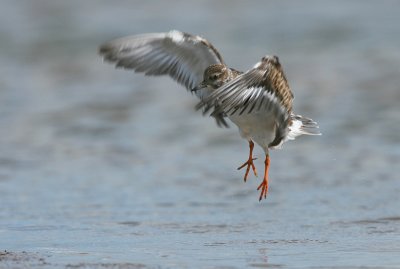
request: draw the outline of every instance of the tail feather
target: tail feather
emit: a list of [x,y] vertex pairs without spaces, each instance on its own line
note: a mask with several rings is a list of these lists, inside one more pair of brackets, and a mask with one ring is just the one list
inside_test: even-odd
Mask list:
[[292,123],[289,127],[289,132],[287,136],[287,139],[292,140],[301,135],[321,135],[318,124],[314,121],[311,119],[304,117],[300,115],[296,115],[292,114],[291,117]]

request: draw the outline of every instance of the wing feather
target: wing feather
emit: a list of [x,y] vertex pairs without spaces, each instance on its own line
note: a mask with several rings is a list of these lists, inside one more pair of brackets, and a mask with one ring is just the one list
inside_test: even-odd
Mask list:
[[[197,105],[196,108],[200,109],[204,107],[215,107],[211,115],[215,115],[223,113],[229,116],[239,113],[239,115],[246,113],[251,113],[255,111],[264,111],[267,113],[272,113],[275,117],[278,128],[277,133],[284,137],[288,131],[287,127],[290,121],[290,117],[292,109],[293,94],[290,89],[278,59],[276,56],[266,56],[250,70],[245,73],[238,76],[234,79],[217,89]],[[215,106],[216,102],[219,106]]]
[[174,30],[166,33],[154,33],[131,36],[114,40],[100,46],[99,53],[103,56],[106,61],[114,62],[117,67],[132,69],[136,72],[143,73],[154,76],[168,75],[189,90],[198,85],[203,79],[204,70],[210,65],[215,64],[224,64],[223,60],[219,53],[211,43],[201,37]]
[[[126,37],[114,40],[100,46],[99,52],[106,61],[113,62],[119,68],[131,69],[138,73],[143,73],[150,76],[168,75],[173,79],[190,90],[199,84],[203,79],[203,74],[206,68],[213,64],[224,64],[222,57],[213,45],[209,42],[201,37],[174,30],[166,33],[156,33],[144,34]],[[218,126],[228,126],[223,113],[215,113],[214,117]],[[207,111],[212,108],[206,107],[203,111]],[[202,98],[201,94],[196,96]]]

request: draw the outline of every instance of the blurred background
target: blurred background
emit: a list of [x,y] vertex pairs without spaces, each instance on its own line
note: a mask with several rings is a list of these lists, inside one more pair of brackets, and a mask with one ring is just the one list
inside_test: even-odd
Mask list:
[[[400,98],[399,81],[400,59],[400,1],[381,1],[98,1],[2,0],[0,15],[0,248],[8,251],[0,254],[0,265],[35,268],[309,268],[393,268],[400,265],[400,188],[399,173],[400,151]],[[235,127],[218,129],[213,120],[193,110],[197,100],[169,78],[156,78],[117,69],[101,60],[97,52],[99,45],[114,38],[148,32],[163,32],[175,29],[203,36],[216,46],[229,66],[246,71],[266,54],[278,54],[295,96],[295,112],[319,122],[323,137],[301,137],[284,145],[283,149],[271,152],[270,191],[267,199],[259,203],[256,189],[261,179],[253,177],[244,185],[242,171],[235,170],[248,156],[247,142],[241,139]],[[256,149],[258,172],[263,172],[263,152]]]

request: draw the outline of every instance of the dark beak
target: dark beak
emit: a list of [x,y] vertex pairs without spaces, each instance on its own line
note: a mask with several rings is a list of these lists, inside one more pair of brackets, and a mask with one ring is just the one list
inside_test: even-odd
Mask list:
[[192,89],[191,88],[191,92],[195,92],[202,89],[207,87],[206,83],[203,81],[201,83]]

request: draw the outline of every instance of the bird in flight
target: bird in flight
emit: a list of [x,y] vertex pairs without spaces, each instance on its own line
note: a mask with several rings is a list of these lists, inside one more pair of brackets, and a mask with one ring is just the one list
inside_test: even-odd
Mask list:
[[152,76],[168,75],[188,90],[195,93],[200,100],[195,108],[203,110],[203,114],[210,113],[220,127],[228,127],[227,118],[238,127],[241,137],[247,140],[249,145],[249,157],[238,169],[246,168],[243,181],[247,181],[250,170],[257,176],[253,155],[254,142],[264,150],[265,156],[265,166],[263,179],[257,189],[260,193],[259,200],[265,199],[268,192],[268,178],[270,162],[269,149],[278,148],[287,140],[292,140],[301,135],[320,135],[317,123],[310,119],[293,113],[293,96],[279,60],[277,56],[265,56],[250,70],[243,72],[228,67],[215,47],[204,38],[175,30],[164,33],[149,33],[125,37],[111,41],[100,46],[99,52],[105,60],[114,63],[117,67],[134,70],[136,72]]

